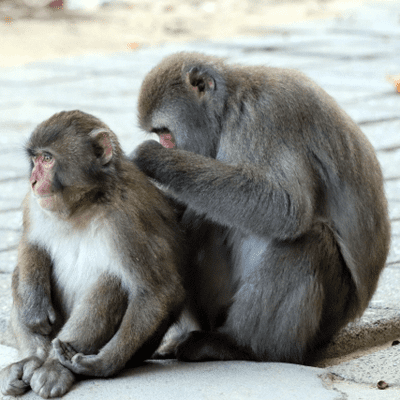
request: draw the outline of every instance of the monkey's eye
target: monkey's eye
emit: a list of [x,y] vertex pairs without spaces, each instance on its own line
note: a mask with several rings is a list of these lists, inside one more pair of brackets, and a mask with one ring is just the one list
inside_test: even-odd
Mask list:
[[48,153],[44,153],[43,156],[44,163],[45,162],[49,162],[53,159],[52,155]]
[[150,131],[153,133],[155,133],[159,135],[162,134],[167,134],[171,132],[165,127],[161,127],[163,128],[154,128]]

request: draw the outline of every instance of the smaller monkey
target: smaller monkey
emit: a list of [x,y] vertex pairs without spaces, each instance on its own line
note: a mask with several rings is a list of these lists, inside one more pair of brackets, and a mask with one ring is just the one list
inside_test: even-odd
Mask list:
[[23,232],[18,251],[18,263],[14,271],[12,282],[13,303],[11,315],[11,326],[19,348],[21,360],[8,366],[0,372],[0,390],[5,395],[20,395],[30,388],[44,398],[61,396],[72,386],[75,374],[59,362],[70,363],[86,354],[103,354],[102,363],[91,368],[86,374],[97,376],[109,376],[119,371],[130,359],[139,362],[151,356],[158,346],[167,329],[175,322],[181,311],[185,295],[180,272],[183,257],[182,236],[177,220],[177,212],[164,195],[123,154],[116,136],[107,126],[94,116],[76,110],[56,114],[38,126],[32,134],[26,147],[31,163],[30,190],[23,202]]

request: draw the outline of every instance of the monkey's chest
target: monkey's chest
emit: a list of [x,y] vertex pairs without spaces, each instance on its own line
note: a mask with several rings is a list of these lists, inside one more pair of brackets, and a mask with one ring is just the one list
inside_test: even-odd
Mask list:
[[100,236],[93,238],[68,237],[64,240],[54,241],[49,247],[49,251],[53,260],[52,276],[55,290],[60,294],[62,301],[66,308],[67,314],[76,302],[84,301],[84,297],[89,294],[102,274],[109,273],[114,269],[117,261],[114,251],[110,248],[109,243]]
[[102,224],[93,223],[84,230],[74,231],[67,223],[49,218],[42,218],[30,227],[29,240],[43,248],[48,252],[52,261],[52,289],[54,294],[53,298],[60,298],[60,306],[67,316],[75,304],[85,300],[95,286],[101,275],[106,274],[120,276],[123,270],[121,258],[117,253],[109,228]]

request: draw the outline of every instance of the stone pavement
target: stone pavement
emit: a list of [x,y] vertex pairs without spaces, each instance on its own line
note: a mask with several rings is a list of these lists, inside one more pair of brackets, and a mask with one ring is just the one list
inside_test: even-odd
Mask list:
[[[175,44],[138,50],[130,54],[94,55],[36,63],[24,66],[0,70],[0,341],[4,339],[11,304],[10,275],[15,265],[17,244],[21,233],[21,201],[27,189],[28,164],[23,151],[23,143],[36,125],[57,111],[79,109],[99,117],[117,133],[125,152],[129,152],[146,137],[138,128],[136,118],[136,103],[141,82],[148,71],[166,55],[179,51],[198,51],[225,57],[231,62],[296,68],[306,73],[331,94],[361,127],[375,147],[383,169],[393,231],[391,251],[377,291],[362,319],[346,328],[335,341],[327,355],[331,357],[368,347],[380,345],[400,337],[400,95],[386,79],[387,75],[400,75],[400,3],[384,3],[361,6],[340,19],[301,23],[254,32],[261,36],[203,43]],[[285,364],[238,362],[189,364],[172,361],[150,362],[139,368],[128,370],[111,379],[90,379],[79,382],[65,398],[108,399],[114,398],[133,399],[305,399],[400,399],[400,346],[394,346],[334,367],[316,368]],[[17,359],[16,350],[0,344],[0,368]],[[390,388],[380,391],[375,387],[379,379],[388,382]],[[23,399],[39,399],[34,393],[28,392]]]

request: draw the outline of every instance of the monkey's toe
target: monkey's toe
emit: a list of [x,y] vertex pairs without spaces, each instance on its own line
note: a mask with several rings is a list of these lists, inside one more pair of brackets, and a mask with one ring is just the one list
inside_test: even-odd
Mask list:
[[42,397],[45,398],[59,397],[66,393],[72,385],[75,379],[74,374],[62,365],[56,360],[52,360],[46,362],[43,366],[35,371],[31,379],[31,387],[33,391]]
[[43,365],[44,361],[34,355],[23,360],[23,372],[22,379],[29,387],[31,379],[34,372],[36,370]]
[[204,361],[210,359],[206,353],[207,347],[207,343],[205,343],[205,332],[199,331],[192,331],[185,335],[184,340],[180,343],[176,349],[176,358],[181,361],[187,361],[185,362],[196,361]]
[[22,394],[29,389],[29,383],[27,383],[22,380],[23,374],[23,362],[19,362],[10,365],[3,369],[0,373],[0,384],[1,394],[6,395],[17,396]]

